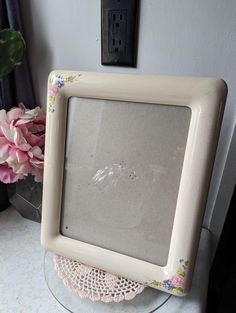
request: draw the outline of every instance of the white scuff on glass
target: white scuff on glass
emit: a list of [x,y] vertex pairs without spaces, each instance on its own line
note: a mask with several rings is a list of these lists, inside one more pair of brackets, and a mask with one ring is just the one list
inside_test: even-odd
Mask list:
[[122,162],[119,164],[113,164],[109,166],[106,166],[102,169],[97,170],[95,175],[92,178],[92,184],[96,186],[100,189],[106,188],[109,186],[116,186],[118,182],[122,179],[127,177],[127,179],[132,177],[132,179],[136,178],[137,180],[138,176],[134,170],[128,166],[127,165],[126,163]]

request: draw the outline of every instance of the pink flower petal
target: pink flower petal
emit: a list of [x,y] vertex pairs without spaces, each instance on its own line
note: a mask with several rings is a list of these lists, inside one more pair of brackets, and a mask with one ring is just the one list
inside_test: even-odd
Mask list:
[[0,147],[2,147],[4,145],[9,143],[9,141],[4,137],[0,137]]
[[30,132],[27,136],[27,142],[32,146],[38,145],[39,147],[39,144],[38,144],[41,139],[40,136],[35,135],[31,133]]
[[41,124],[34,124],[33,126],[28,129],[33,133],[39,133],[45,131],[45,125]]
[[29,162],[25,162],[23,163],[11,163],[10,166],[12,169],[14,173],[19,174],[28,175],[28,174],[30,170],[30,164]]
[[29,133],[28,129],[28,125],[23,124],[18,126],[17,126],[21,131],[22,134],[25,139],[27,140],[27,137]]
[[34,146],[31,150],[35,157],[36,156],[41,156],[42,155],[42,151],[40,147],[36,146]]
[[24,104],[22,103],[24,102],[20,102],[18,105],[18,107],[22,109],[23,113],[24,112],[27,110]]
[[31,120],[23,119],[19,119],[15,124],[15,126],[20,126],[18,125],[26,124],[30,122],[31,122]]
[[43,169],[33,168],[32,167],[31,173],[34,177],[34,180],[37,182],[42,182],[43,178]]
[[44,148],[45,142],[45,134],[44,134],[40,136],[39,135],[39,140],[37,144],[40,148]]
[[21,174],[18,174],[14,173],[12,169],[6,164],[3,165],[0,165],[0,181],[1,181],[6,184],[10,183],[14,183],[18,181],[18,180],[23,178],[25,176]]
[[13,121],[11,120],[15,120],[19,118],[20,118],[20,116],[25,112],[22,109],[18,108],[12,108],[11,110],[7,112],[7,117],[9,122]]
[[10,128],[9,126],[8,128],[4,126],[0,126],[1,131],[2,135],[4,135],[7,140],[11,142],[14,142],[14,135],[11,129]]
[[2,145],[0,144],[1,145],[0,154],[0,163],[6,162],[7,159],[9,154],[9,145],[7,144]]
[[16,153],[17,160],[19,163],[23,163],[27,161],[28,161],[29,157],[28,159],[28,155],[27,153],[20,150],[17,150]]
[[6,121],[7,119],[7,115],[5,110],[3,109],[1,110],[0,111],[0,121]]
[[33,159],[29,159],[31,160],[29,161],[33,167],[42,169],[44,165],[44,162],[36,159],[34,157]]

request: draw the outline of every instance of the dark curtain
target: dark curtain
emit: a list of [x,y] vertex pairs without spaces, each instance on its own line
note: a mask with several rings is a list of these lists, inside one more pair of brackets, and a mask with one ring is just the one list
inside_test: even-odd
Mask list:
[[[15,68],[11,73],[0,80],[0,109],[4,109],[9,110],[11,107],[16,106],[22,101],[26,107],[31,108],[35,107],[35,100],[29,66],[26,55],[25,56],[21,65]],[[17,0],[0,0],[0,30],[7,28],[13,28],[21,32],[25,38],[23,32],[19,1]],[[0,211],[7,207],[9,204],[7,194],[6,185],[0,182]]]
[[[26,55],[25,56],[21,65],[15,68],[15,70],[0,80],[0,108],[3,109],[3,108],[7,110],[14,106],[18,105],[18,103],[23,102],[27,108],[31,108],[35,107],[35,100],[29,66]],[[21,18],[19,0],[0,0],[0,29],[9,28],[13,28],[21,32],[24,36]]]

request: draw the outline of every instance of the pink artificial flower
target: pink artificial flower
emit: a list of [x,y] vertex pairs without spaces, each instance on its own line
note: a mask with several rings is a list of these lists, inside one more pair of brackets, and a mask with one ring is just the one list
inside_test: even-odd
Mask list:
[[32,166],[31,169],[31,173],[34,177],[35,175],[35,181],[40,182],[42,179],[43,175],[44,157],[44,156],[40,147],[35,146],[35,147],[32,148],[29,153],[30,157],[30,159],[29,161]]
[[23,178],[30,173],[34,176],[36,181],[41,181],[43,174],[44,156],[45,126],[46,120],[45,113],[38,107],[31,110],[26,109],[24,105],[20,104],[18,108],[14,108],[7,112],[4,110],[0,110],[0,158],[1,174],[0,181],[4,181],[6,183],[11,183]]
[[14,173],[12,169],[6,163],[4,164],[0,164],[0,181],[6,184],[10,183],[14,183],[18,181],[19,179],[23,179],[24,177],[24,175],[22,174],[18,174]]

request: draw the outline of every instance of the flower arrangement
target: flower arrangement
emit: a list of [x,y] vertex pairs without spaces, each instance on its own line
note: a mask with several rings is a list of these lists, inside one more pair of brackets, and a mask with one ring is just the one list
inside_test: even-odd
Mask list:
[[21,103],[18,107],[14,107],[10,111],[0,110],[0,180],[4,183],[14,183],[30,174],[34,176],[34,180],[38,182],[42,181],[43,174],[44,156],[45,131],[46,117],[44,111],[39,107],[29,110]]

